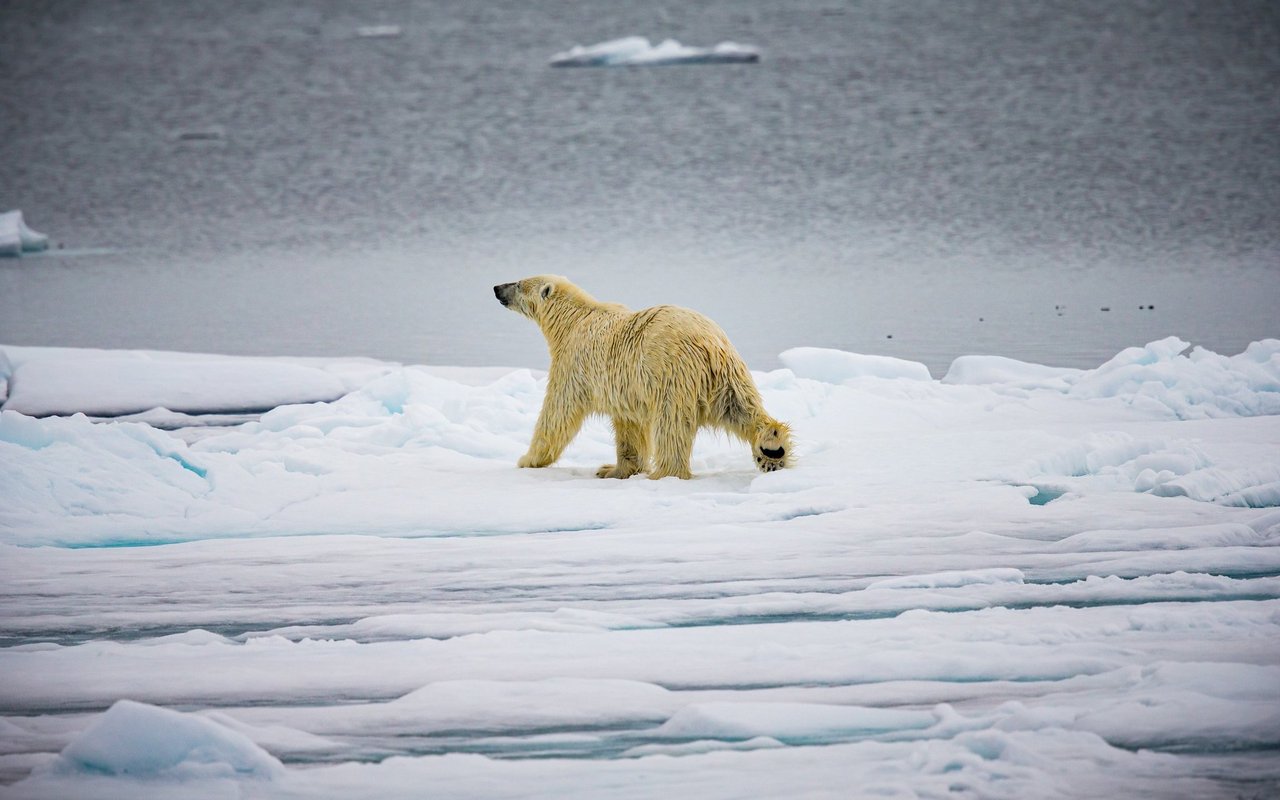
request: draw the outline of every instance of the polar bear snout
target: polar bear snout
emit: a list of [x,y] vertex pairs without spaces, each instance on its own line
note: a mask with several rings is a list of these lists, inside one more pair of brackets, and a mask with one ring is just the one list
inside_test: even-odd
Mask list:
[[507,283],[494,286],[494,293],[498,301],[504,306],[509,306],[512,298],[518,290],[518,283]]

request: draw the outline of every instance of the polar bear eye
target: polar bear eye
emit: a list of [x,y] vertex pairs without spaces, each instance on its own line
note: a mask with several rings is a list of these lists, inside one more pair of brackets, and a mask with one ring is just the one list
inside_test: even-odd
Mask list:
[[783,457],[786,451],[782,448],[773,449],[761,447],[761,453],[766,457],[772,459],[779,459]]

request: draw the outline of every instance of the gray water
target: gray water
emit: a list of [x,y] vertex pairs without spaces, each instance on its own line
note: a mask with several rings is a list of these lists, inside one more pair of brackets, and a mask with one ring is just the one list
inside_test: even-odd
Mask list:
[[[246,354],[363,355],[415,363],[545,366],[547,352],[535,327],[495,303],[490,286],[542,271],[566,274],[599,297],[638,307],[663,302],[695,307],[720,321],[754,368],[773,368],[782,349],[810,344],[923,360],[938,376],[957,354],[993,353],[1062,366],[1094,366],[1123,347],[1172,334],[1227,354],[1280,329],[1280,5],[1274,2],[885,0],[877,2],[718,0],[706,2],[205,2],[89,0],[52,3],[0,2],[0,210],[18,208],[57,244],[49,254],[0,261],[0,343],[145,348]],[[729,39],[761,48],[761,64],[556,71],[545,61],[567,47],[635,34],[705,46]],[[359,27],[399,25],[399,37],[365,38]]]

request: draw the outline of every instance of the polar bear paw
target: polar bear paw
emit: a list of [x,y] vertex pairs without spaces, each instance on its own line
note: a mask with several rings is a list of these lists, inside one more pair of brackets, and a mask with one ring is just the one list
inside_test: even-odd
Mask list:
[[597,470],[596,475],[599,478],[607,478],[626,479],[641,471],[633,465],[625,464],[621,465],[609,464],[604,464]]
[[755,462],[759,470],[766,473],[785,468],[790,464],[791,439],[789,429],[784,423],[775,423],[766,426],[759,432],[753,444],[753,454]]

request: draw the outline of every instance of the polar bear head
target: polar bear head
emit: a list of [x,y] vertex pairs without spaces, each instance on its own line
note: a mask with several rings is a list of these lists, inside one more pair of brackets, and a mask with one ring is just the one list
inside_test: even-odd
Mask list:
[[581,295],[585,294],[578,287],[562,276],[554,275],[537,275],[514,282],[494,286],[495,296],[502,305],[535,321],[541,321],[545,309],[557,294],[564,298],[567,294]]

